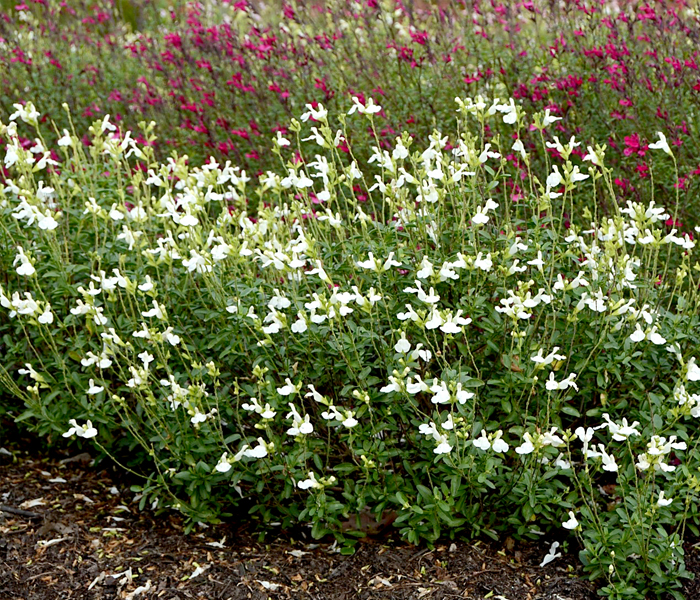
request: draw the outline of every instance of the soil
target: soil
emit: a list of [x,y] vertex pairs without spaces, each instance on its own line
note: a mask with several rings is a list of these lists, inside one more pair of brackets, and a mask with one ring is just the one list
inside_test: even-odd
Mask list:
[[[61,455],[54,449],[41,449],[36,442],[28,441],[0,450],[0,600],[97,599],[101,600],[270,599],[352,600],[359,599],[408,600],[418,599],[435,600],[453,598],[508,600],[592,600],[598,597],[592,584],[581,577],[577,557],[565,554],[543,568],[539,566],[550,544],[524,546],[509,539],[500,544],[448,540],[431,550],[406,544],[392,532],[364,539],[353,556],[342,556],[334,543],[316,543],[300,534],[295,538],[270,535],[261,543],[242,515],[239,521],[202,528],[185,536],[181,517],[174,514],[156,516],[152,511],[139,511],[132,491],[104,466],[94,465],[89,454]],[[694,547],[687,547],[688,569],[700,571],[700,553]],[[686,592],[688,598],[700,597],[699,588],[690,580]]]

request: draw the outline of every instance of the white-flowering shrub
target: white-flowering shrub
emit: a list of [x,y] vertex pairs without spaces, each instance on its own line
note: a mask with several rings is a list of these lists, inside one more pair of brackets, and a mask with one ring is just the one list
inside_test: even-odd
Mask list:
[[[281,169],[254,177],[228,163],[191,167],[183,155],[156,164],[151,152],[154,124],[144,125],[139,135],[117,131],[107,118],[93,125],[88,146],[67,130],[55,150],[46,150],[33,105],[20,106],[4,130],[7,177],[0,197],[4,278],[0,292],[4,387],[27,405],[19,417],[43,434],[83,437],[145,477],[142,501],[181,509],[192,521],[215,521],[240,504],[262,521],[309,522],[316,537],[331,532],[353,544],[339,523],[366,507],[378,514],[392,510],[401,533],[412,543],[460,533],[535,537],[552,530],[574,530],[583,545],[581,557],[593,576],[607,576],[612,590],[632,589],[639,578],[655,576],[669,590],[684,573],[680,535],[685,525],[697,531],[697,420],[700,414],[698,351],[698,269],[692,237],[665,226],[677,206],[616,204],[603,146],[590,146],[582,161],[571,153],[579,143],[546,142],[562,156],[546,173],[530,173],[530,155],[543,149],[525,148],[517,133],[531,123],[514,101],[457,100],[461,132],[434,132],[427,147],[418,149],[405,134],[390,149],[377,145],[367,166],[338,149],[352,137],[344,115],[335,128],[323,107],[310,107],[288,136],[270,141]],[[379,106],[352,99],[353,127],[371,126]],[[577,187],[590,186],[614,211],[577,205]],[[513,127],[513,140],[484,137],[493,118]],[[533,118],[545,141],[555,118],[546,113]],[[37,138],[30,145],[19,139],[18,117],[25,135]]]

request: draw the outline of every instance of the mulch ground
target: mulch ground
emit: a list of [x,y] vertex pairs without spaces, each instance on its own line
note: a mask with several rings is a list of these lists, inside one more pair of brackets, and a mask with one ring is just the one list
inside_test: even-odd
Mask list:
[[[396,535],[365,539],[353,556],[342,556],[334,543],[315,543],[311,540],[268,537],[262,544],[246,525],[244,514],[240,521],[201,529],[185,536],[181,517],[139,512],[132,493],[103,467],[94,465],[89,455],[57,456],[55,450],[24,450],[13,447],[0,450],[0,595],[1,600],[48,600],[67,599],[132,600],[237,599],[397,600],[461,598],[507,600],[591,600],[598,598],[592,585],[579,577],[577,558],[566,554],[543,568],[538,566],[550,545],[524,546],[506,540],[505,547],[483,543],[447,541],[430,550],[405,544]],[[700,559],[696,548],[688,547],[688,566],[700,572]],[[700,588],[690,581],[686,590],[688,599],[700,597]]]

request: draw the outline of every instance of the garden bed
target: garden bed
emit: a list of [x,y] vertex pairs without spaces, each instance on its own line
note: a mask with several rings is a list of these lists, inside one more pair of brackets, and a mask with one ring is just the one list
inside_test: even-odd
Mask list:
[[[405,544],[391,532],[363,540],[354,556],[340,556],[335,543],[305,539],[303,533],[272,532],[261,542],[245,521],[233,520],[220,526],[203,528],[186,537],[179,515],[156,516],[150,511],[138,512],[127,483],[117,478],[103,465],[94,465],[88,454],[68,455],[50,449],[39,453],[14,448],[9,454],[0,454],[0,497],[5,507],[31,506],[27,511],[41,516],[33,518],[12,513],[0,512],[0,596],[8,600],[154,598],[259,599],[274,598],[347,599],[481,598],[502,596],[510,600],[586,600],[596,598],[592,584],[576,576],[580,565],[574,555],[564,555],[542,569],[539,565],[550,544],[524,546],[509,539],[502,543],[438,542],[432,550]],[[140,594],[133,593],[144,586],[150,589]],[[694,564],[692,554],[688,556],[689,567]],[[205,571],[192,578],[199,567]],[[37,498],[44,503],[32,507]]]

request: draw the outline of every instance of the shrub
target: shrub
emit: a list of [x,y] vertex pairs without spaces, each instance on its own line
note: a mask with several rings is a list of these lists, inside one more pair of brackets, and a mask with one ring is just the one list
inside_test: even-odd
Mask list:
[[[272,143],[280,168],[255,178],[228,162],[192,167],[176,152],[163,164],[153,158],[154,124],[141,123],[141,145],[131,133],[120,134],[107,118],[92,124],[87,147],[76,132],[64,131],[54,152],[46,143],[33,104],[18,105],[4,133],[8,142],[4,163],[9,173],[1,198],[3,265],[0,326],[6,359],[0,374],[5,389],[27,405],[18,419],[44,435],[85,438],[144,479],[140,506],[180,509],[191,521],[217,521],[239,506],[264,523],[308,523],[315,538],[334,533],[350,552],[359,532],[351,530],[353,518],[365,511],[392,518],[406,540],[434,542],[440,535],[513,535],[534,540],[546,532],[560,539],[572,529],[581,545],[581,558],[592,578],[605,579],[608,597],[636,597],[678,589],[684,571],[682,538],[685,527],[698,532],[697,426],[698,269],[692,236],[665,225],[677,216],[679,195],[669,212],[654,201],[618,206],[605,146],[590,146],[582,161],[575,156],[576,140],[557,146],[560,156],[545,172],[534,172],[519,133],[532,127],[542,133],[557,121],[549,111],[529,117],[517,103],[457,98],[458,132],[451,138],[436,130],[422,149],[405,133],[386,151],[376,147],[368,162],[382,173],[368,181],[369,166],[354,159],[349,130],[374,124],[379,105],[357,100],[335,123],[322,106],[311,107]],[[673,171],[675,158],[662,133],[655,145],[657,161]],[[611,214],[579,208],[577,197],[584,186]],[[515,136],[485,139],[483,132],[504,121]],[[525,172],[519,195],[507,183]],[[31,147],[21,142],[20,127],[33,139]],[[358,181],[370,198],[357,197]]]
[[[547,109],[565,118],[552,127],[549,134],[608,144],[607,162],[616,172],[612,182],[621,201],[645,202],[654,187],[649,169],[649,146],[658,130],[665,131],[677,157],[679,178],[669,172],[655,173],[671,198],[676,184],[682,193],[678,220],[690,219],[697,210],[698,182],[697,106],[700,87],[697,46],[699,32],[698,13],[680,2],[540,2],[512,3],[442,2],[443,9],[421,10],[411,2],[270,2],[267,10],[248,2],[188,2],[160,11],[156,3],[144,3],[136,30],[124,16],[129,2],[66,3],[48,0],[11,7],[0,21],[0,74],[3,82],[0,103],[5,118],[14,111],[12,104],[21,97],[42,98],[43,117],[56,121],[60,133],[68,124],[61,105],[69,103],[79,131],[108,113],[123,130],[135,129],[140,120],[159,122],[160,132],[154,151],[163,162],[174,147],[199,166],[212,154],[221,162],[229,160],[255,174],[277,167],[267,148],[269,137],[285,130],[292,115],[301,114],[306,104],[321,102],[334,113],[343,111],[353,96],[380,98],[385,111],[374,120],[380,147],[388,150],[401,131],[408,131],[421,144],[428,144],[433,127],[452,132],[456,125],[452,107],[454,95],[514,97],[531,113]],[[364,126],[349,132],[355,156],[365,162],[371,155],[375,132]],[[539,135],[520,132],[526,149],[540,145]],[[534,168],[546,170],[545,156],[533,152]],[[509,133],[501,124],[493,123],[486,136]],[[554,146],[547,153],[556,158]]]

